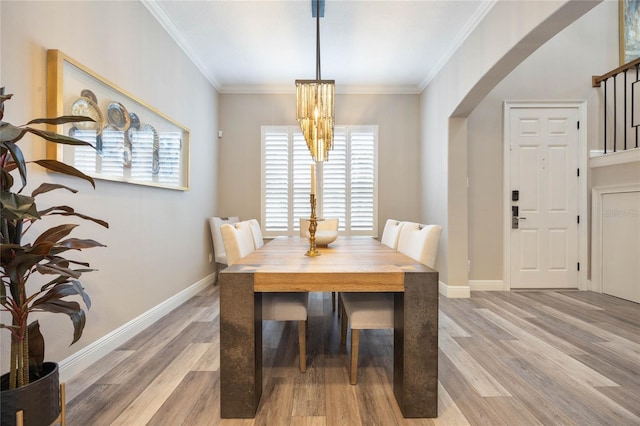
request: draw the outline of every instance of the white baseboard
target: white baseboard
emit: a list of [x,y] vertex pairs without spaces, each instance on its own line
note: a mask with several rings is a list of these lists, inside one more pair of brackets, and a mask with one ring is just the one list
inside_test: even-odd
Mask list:
[[66,382],[82,371],[151,325],[199,292],[213,283],[215,275],[210,274],[189,287],[106,335],[63,360],[59,364],[60,382]]
[[439,293],[448,298],[470,298],[470,286],[450,286],[443,282],[439,280]]
[[503,280],[469,280],[469,286],[471,291],[506,291],[505,285]]

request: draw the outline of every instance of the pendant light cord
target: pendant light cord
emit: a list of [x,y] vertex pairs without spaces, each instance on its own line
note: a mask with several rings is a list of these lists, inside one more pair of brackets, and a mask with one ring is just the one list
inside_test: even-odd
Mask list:
[[320,52],[320,17],[319,13],[320,7],[320,0],[316,0],[316,18],[317,23],[316,30],[316,80],[321,80]]

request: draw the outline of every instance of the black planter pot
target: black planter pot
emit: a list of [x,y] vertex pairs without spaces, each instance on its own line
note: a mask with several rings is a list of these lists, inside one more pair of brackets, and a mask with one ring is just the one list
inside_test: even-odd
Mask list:
[[43,363],[43,377],[31,382],[26,386],[12,390],[8,390],[9,377],[7,373],[1,377],[2,387],[0,394],[1,418],[1,426],[16,426],[16,412],[23,410],[24,426],[48,426],[55,421],[60,413],[60,393],[58,363],[47,362]]

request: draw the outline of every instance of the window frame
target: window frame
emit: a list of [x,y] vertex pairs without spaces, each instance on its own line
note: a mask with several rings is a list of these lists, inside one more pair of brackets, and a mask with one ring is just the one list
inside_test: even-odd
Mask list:
[[[341,224],[345,228],[338,231],[340,235],[364,236],[377,237],[378,233],[378,174],[379,156],[378,125],[341,125],[335,127],[335,135],[344,130],[346,147],[345,159],[346,179],[345,183],[346,197],[345,215],[347,223]],[[294,170],[292,166],[294,146],[294,138],[296,134],[303,135],[298,126],[279,126],[263,125],[261,129],[261,173],[260,177],[261,193],[261,220],[264,236],[268,238],[280,236],[290,236],[299,235],[299,230],[295,222],[299,219],[294,216],[293,202],[294,198],[292,191]],[[288,188],[287,227],[287,231],[279,231],[267,230],[266,213],[266,186],[265,182],[266,164],[266,141],[265,136],[270,133],[279,133],[287,135],[288,153],[287,162],[288,180],[287,184]],[[352,148],[352,137],[353,133],[371,133],[373,138],[373,174],[372,193],[373,197],[372,208],[372,229],[362,230],[355,230],[351,229],[352,206],[351,201],[352,173]],[[316,208],[317,216],[321,218],[324,207],[324,198],[323,185],[319,184],[316,189],[317,204]],[[324,163],[317,163],[317,182],[323,182],[324,176]],[[327,161],[331,162],[331,152]],[[309,164],[311,164],[311,156],[309,155]]]

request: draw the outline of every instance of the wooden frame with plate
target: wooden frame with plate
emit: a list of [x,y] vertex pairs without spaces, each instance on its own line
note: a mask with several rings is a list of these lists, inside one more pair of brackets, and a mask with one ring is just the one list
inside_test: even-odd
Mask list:
[[93,147],[64,145],[48,143],[46,156],[73,166],[94,178],[178,190],[189,190],[189,130],[164,114],[120,88],[58,50],[47,50],[47,116],[54,117],[65,115],[82,115],[91,117],[96,121],[52,126],[50,130],[90,142]]

